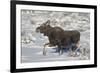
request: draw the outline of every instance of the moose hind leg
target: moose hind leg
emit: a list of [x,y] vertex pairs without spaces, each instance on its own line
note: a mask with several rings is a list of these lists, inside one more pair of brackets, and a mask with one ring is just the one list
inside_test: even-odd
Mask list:
[[74,51],[74,56],[78,55],[78,50],[80,50],[80,41],[78,41],[75,46],[76,46],[75,50]]
[[77,52],[80,48],[80,42],[79,40],[76,44],[77,48],[76,50]]

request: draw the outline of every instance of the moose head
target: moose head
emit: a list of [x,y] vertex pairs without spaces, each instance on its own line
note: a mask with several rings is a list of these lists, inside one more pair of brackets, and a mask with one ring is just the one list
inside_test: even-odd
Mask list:
[[50,24],[50,20],[47,20],[45,23],[41,24],[42,25],[36,28],[36,32],[38,32],[43,33],[46,37],[48,34],[48,32],[51,27]]

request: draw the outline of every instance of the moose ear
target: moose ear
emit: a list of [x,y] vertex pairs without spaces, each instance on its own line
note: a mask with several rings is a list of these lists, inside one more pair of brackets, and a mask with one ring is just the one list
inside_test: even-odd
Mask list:
[[50,24],[50,20],[48,20],[44,23],[43,22],[44,27],[46,25],[49,25]]
[[43,23],[42,26],[45,26],[46,24],[47,23]]
[[49,20],[45,23],[48,25],[50,25],[50,20]]

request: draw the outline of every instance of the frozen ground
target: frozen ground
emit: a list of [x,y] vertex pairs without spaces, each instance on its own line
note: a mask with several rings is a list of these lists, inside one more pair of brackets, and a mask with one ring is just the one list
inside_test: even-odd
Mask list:
[[[21,21],[21,34],[22,52],[21,59],[22,63],[37,62],[54,61],[59,61],[64,60],[62,61],[67,60],[65,61],[72,60],[86,60],[90,58],[90,14],[88,13],[84,13],[80,12],[82,13],[72,12],[58,12],[46,11],[42,11],[26,10],[22,10],[21,13],[22,13],[21,18],[22,18]],[[49,42],[47,37],[42,34],[38,33],[35,32],[36,28],[42,24],[42,23],[48,21],[46,20],[50,20],[51,21],[50,25],[54,27],[54,26],[58,26],[65,30],[76,30],[80,31],[81,35],[80,40],[80,45],[81,53],[77,56],[73,57],[69,55],[70,51],[64,52],[64,54],[59,56],[58,52],[56,52],[54,48],[57,48],[55,47],[46,47],[48,48],[47,51],[47,56],[42,55],[43,49],[44,42],[45,43]]]

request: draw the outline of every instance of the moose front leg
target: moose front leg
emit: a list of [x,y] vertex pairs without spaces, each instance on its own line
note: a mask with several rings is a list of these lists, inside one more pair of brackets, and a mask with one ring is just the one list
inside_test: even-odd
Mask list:
[[51,43],[46,43],[45,45],[44,43],[43,54],[44,55],[46,56],[46,53],[47,51],[45,47]]
[[62,55],[63,53],[63,48],[59,42],[58,49],[59,55]]

